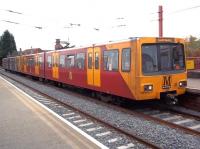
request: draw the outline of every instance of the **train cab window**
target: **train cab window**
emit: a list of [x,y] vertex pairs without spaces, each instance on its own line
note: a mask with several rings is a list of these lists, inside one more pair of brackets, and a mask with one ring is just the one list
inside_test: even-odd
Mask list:
[[88,53],[88,69],[92,69],[92,53]]
[[95,69],[99,69],[99,53],[97,52],[95,52]]
[[59,67],[64,68],[65,66],[65,55],[60,55],[59,63]]
[[49,56],[48,55],[47,60],[48,67],[51,67],[52,65],[52,58],[53,57]]
[[122,50],[122,71],[130,71],[131,61],[131,49],[129,48],[125,48],[123,49]]
[[148,73],[157,72],[158,70],[158,55],[157,46],[155,45],[143,45],[142,48],[142,67],[143,73]]
[[76,67],[79,69],[84,69],[85,65],[85,53],[78,53],[76,56]]
[[66,67],[69,68],[73,68],[74,66],[75,58],[74,60],[75,56],[73,55],[67,55],[66,60]]
[[173,69],[175,70],[184,69],[185,64],[184,63],[184,58],[185,60],[184,55],[183,45],[180,44],[180,45],[173,46],[172,49],[173,53],[172,54],[173,60],[172,64],[173,62]]
[[118,57],[119,53],[118,55],[118,50],[106,50],[108,51],[104,51],[103,56],[104,54],[103,58],[104,56],[104,70],[109,71],[117,71],[118,69],[118,59],[119,59]]

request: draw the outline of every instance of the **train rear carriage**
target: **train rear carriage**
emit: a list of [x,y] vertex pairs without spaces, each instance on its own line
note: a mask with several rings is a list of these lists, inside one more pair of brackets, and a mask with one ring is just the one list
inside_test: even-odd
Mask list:
[[9,67],[8,65],[9,69],[9,70],[13,71],[17,71],[17,65],[16,60],[17,62],[16,57],[10,57],[8,58],[9,60]]
[[77,49],[69,49],[47,52],[46,57],[45,71],[47,79],[48,79],[80,87],[85,88],[112,95],[123,97],[134,100],[160,99],[162,97],[174,97],[184,93],[187,81],[185,65],[184,42],[182,39],[172,38],[134,38],[129,40],[104,44]]
[[9,59],[7,58],[3,58],[2,61],[2,67],[6,70],[10,69],[8,68],[9,64],[8,61],[9,63]]
[[22,61],[22,72],[29,75],[41,78],[44,78],[45,76],[45,66],[44,68],[45,62],[44,64],[45,60],[45,52],[40,53],[32,54],[24,55],[21,57]]

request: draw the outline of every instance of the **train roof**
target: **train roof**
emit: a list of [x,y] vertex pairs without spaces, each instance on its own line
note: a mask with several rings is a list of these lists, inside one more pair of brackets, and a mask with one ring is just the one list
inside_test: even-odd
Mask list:
[[[149,38],[158,39],[162,39],[163,38],[156,37],[130,37],[127,39],[117,40],[113,41],[109,41],[101,43],[96,43],[83,46],[71,48],[55,50],[48,51],[45,53],[49,53],[57,51],[64,51],[68,50],[68,51],[72,50],[76,50],[88,48],[95,46],[102,46],[112,44],[118,43],[129,42],[137,40],[143,38],[143,39],[147,38],[145,39]],[[168,37],[163,37],[164,40],[165,39],[181,39],[183,38]]]

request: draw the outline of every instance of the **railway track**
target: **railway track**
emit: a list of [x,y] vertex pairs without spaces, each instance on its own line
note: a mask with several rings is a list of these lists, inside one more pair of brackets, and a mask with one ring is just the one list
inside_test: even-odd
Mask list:
[[181,100],[180,105],[187,108],[192,109],[196,111],[199,111],[200,113],[200,91],[197,89],[190,89],[192,88],[188,89],[187,90],[186,94],[181,98],[184,100]]
[[[120,144],[122,148],[128,148],[136,145],[134,144],[139,144],[140,148],[146,147],[153,148],[166,148],[159,144],[160,143],[155,143],[156,141],[147,139],[142,137],[136,133],[135,135],[130,131],[126,129],[122,128],[121,129],[119,125],[114,125],[93,115],[88,115],[88,113],[79,109],[75,108],[70,105],[66,105],[66,103],[59,100],[59,101],[51,96],[48,95],[34,89],[30,89],[35,91],[32,92],[38,92],[39,96],[34,96],[34,98],[38,99],[39,102],[44,102],[44,105],[53,108],[57,109],[56,111],[66,111],[63,113],[59,113],[66,119],[67,119],[73,123],[79,123],[85,122],[85,126],[80,124],[84,129],[87,133],[92,133],[92,135],[101,141],[101,138],[96,137],[101,134],[104,137],[109,135],[113,137],[114,138],[106,138],[107,142],[102,141],[110,148],[114,147],[118,146],[113,143],[118,141],[123,140],[122,142],[126,140],[124,144],[123,143]],[[160,110],[156,109],[157,111],[156,110],[152,108],[140,110],[130,109],[125,108],[127,109],[121,107],[103,103],[100,101],[90,99],[94,102],[98,104],[101,104],[111,109],[115,109],[117,111],[123,112],[132,116],[142,117],[143,118],[149,121],[153,121],[159,124],[168,126],[172,129],[179,129],[189,134],[195,135],[195,136],[199,137],[199,131],[194,130],[181,125],[180,126],[175,123],[174,124],[169,121],[165,120],[167,119],[166,113],[166,110]],[[58,110],[58,107],[62,108],[66,106],[68,106],[70,110],[69,113],[64,113],[67,111],[63,110]],[[50,100],[56,102],[56,108],[55,107],[55,106],[51,104]],[[44,96],[46,100],[42,101],[40,96]],[[28,84],[24,84],[27,88],[31,88]],[[98,122],[99,124],[98,125],[94,127],[93,124]],[[105,127],[104,131],[100,132],[102,129],[102,125],[104,129]],[[196,128],[198,128],[198,124],[195,124]],[[97,131],[99,135],[93,133]],[[60,90],[59,88],[53,87],[54,88],[58,90]],[[122,136],[123,136],[129,139],[124,139]],[[183,122],[178,122],[183,125]],[[92,129],[87,127],[92,126]],[[88,119],[89,117],[89,121],[88,121],[84,119]],[[60,89],[62,90],[66,92],[66,90]],[[166,119],[162,119],[164,116]],[[83,118],[85,116],[88,118]],[[108,142],[113,142],[111,143],[113,144],[109,143]],[[18,81],[20,80],[16,80],[14,81]],[[170,112],[168,109],[168,113]],[[114,134],[114,135],[110,135],[110,134]],[[119,136],[116,134],[120,134]],[[140,146],[142,143],[142,147]],[[167,116],[172,117],[172,114],[171,116]],[[198,119],[197,122],[199,122]],[[136,146],[137,149],[137,145]]]
[[161,124],[167,125],[171,127],[172,128],[177,128],[182,130],[190,134],[199,136],[200,138],[200,116],[188,114],[187,115],[185,111],[184,114],[180,111],[176,110],[176,111],[169,108],[165,109],[161,108],[156,107],[158,108],[148,108],[136,110],[138,113],[140,115],[152,120]]

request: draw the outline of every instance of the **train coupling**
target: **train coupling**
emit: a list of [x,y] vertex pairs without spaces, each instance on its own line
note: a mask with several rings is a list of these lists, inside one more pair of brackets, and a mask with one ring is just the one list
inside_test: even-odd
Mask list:
[[178,102],[178,97],[177,99],[176,94],[170,93],[166,93],[168,94],[165,94],[163,98],[164,98],[165,103],[169,105],[176,105]]

